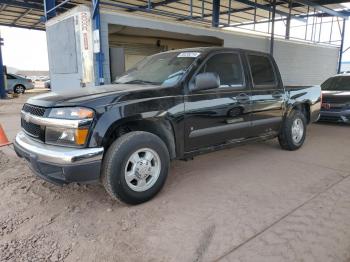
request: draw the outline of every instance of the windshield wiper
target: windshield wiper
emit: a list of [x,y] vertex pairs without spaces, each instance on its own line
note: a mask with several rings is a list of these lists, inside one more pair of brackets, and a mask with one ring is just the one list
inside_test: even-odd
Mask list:
[[140,80],[133,80],[129,81],[123,83],[119,82],[117,83],[126,84],[145,84],[156,85],[160,85],[160,83],[150,81]]

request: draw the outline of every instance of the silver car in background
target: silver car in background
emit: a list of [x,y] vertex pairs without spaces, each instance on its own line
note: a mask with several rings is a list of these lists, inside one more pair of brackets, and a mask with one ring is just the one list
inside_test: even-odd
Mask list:
[[23,94],[26,90],[33,89],[34,87],[34,85],[31,79],[28,79],[24,77],[18,75],[12,74],[6,74],[6,88],[7,92],[14,92],[18,94]]

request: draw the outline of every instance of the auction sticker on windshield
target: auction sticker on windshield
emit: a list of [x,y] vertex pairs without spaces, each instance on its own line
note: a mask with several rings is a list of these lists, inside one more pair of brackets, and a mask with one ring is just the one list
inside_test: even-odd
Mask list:
[[183,52],[177,55],[179,56],[176,57],[192,57],[194,58],[199,56],[201,54],[198,52]]

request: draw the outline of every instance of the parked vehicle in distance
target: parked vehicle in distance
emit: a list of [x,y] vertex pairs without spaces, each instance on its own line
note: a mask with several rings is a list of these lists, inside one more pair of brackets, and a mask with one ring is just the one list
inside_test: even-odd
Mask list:
[[48,89],[51,89],[51,83],[50,79],[46,80],[44,83],[44,87]]
[[335,122],[350,123],[350,74],[339,74],[328,79],[323,83],[321,84],[322,94],[322,103],[320,115],[320,121]]
[[7,82],[6,89],[8,92],[12,92],[12,91],[18,94],[22,94],[25,93],[26,90],[33,89],[34,87],[32,80],[18,75],[8,73],[7,75],[6,73],[6,78]]
[[318,119],[321,103],[321,90],[319,86],[297,87],[284,87],[275,61],[270,55],[258,52],[236,49],[210,47],[178,50],[162,53],[148,57],[116,80],[115,84],[92,88],[85,88],[78,92],[45,94],[28,99],[22,110],[22,130],[17,136],[14,143],[17,154],[27,159],[39,176],[54,183],[84,182],[101,181],[108,193],[113,197],[130,204],[142,203],[152,198],[163,186],[168,173],[169,161],[175,159],[189,159],[197,155],[253,141],[260,141],[277,137],[282,148],[288,150],[296,150],[303,145],[306,134],[306,125]]

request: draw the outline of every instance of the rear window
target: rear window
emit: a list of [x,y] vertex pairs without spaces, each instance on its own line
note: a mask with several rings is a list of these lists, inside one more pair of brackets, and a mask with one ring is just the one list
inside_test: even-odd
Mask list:
[[327,80],[322,84],[321,85],[322,90],[326,90],[345,91],[350,91],[350,76],[336,76],[338,77],[333,77]]
[[254,85],[259,86],[275,86],[277,82],[275,72],[274,72],[272,64],[270,60],[267,56],[257,55],[248,55],[248,59],[250,66],[251,71],[254,84]]

